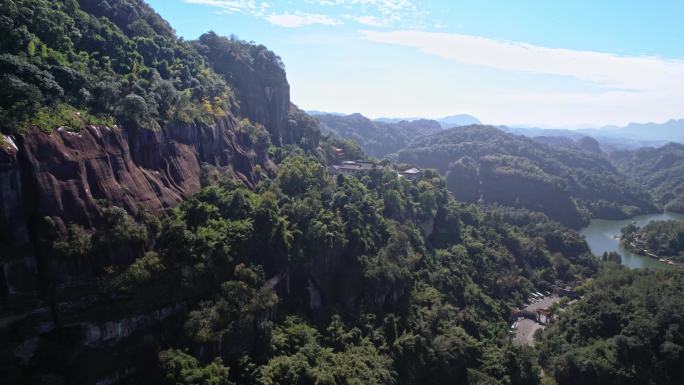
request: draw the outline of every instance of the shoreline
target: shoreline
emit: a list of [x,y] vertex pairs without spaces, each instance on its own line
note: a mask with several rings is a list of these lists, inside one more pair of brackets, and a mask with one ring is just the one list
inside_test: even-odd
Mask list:
[[615,220],[599,219],[595,218],[591,220],[590,224],[579,231],[585,238],[591,252],[595,257],[600,258],[603,253],[615,251],[623,256],[622,264],[630,268],[671,269],[677,267],[676,263],[673,265],[660,261],[659,258],[654,259],[647,256],[640,252],[635,252],[627,245],[621,242],[621,229],[630,224],[639,226],[643,226],[652,221],[669,220],[676,220],[684,223],[684,215],[667,211],[655,214],[639,215],[626,219]]
[[666,256],[661,256],[656,254],[650,250],[643,249],[639,249],[632,243],[628,243],[623,236],[615,235],[615,239],[618,239],[620,243],[624,248],[632,253],[655,260],[673,267],[684,267],[684,262],[675,261]]

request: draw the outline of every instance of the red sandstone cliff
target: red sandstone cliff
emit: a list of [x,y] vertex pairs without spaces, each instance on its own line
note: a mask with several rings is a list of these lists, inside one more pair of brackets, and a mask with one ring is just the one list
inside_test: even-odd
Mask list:
[[[249,185],[258,181],[259,175],[254,171],[257,164],[268,174],[273,174],[275,166],[265,153],[245,145],[249,141],[235,130],[236,120],[228,115],[212,126],[198,125],[168,125],[158,132],[112,127],[89,127],[77,133],[58,129],[47,135],[36,128],[17,138],[0,137],[0,285],[0,361],[7,362],[31,358],[38,352],[46,351],[50,339],[69,330],[84,342],[78,349],[85,355],[74,362],[80,362],[88,358],[107,363],[112,352],[108,345],[126,338],[131,340],[122,346],[137,351],[134,334],[156,330],[149,327],[175,315],[175,307],[183,305],[159,304],[160,309],[149,309],[149,313],[130,314],[122,310],[112,310],[109,301],[91,294],[103,261],[116,265],[125,265],[135,258],[135,253],[98,257],[99,261],[88,261],[88,265],[66,261],[40,249],[40,226],[44,217],[51,217],[62,232],[68,223],[79,223],[87,228],[97,223],[98,201],[105,200],[134,214],[142,207],[158,213],[174,206],[200,189],[203,163],[211,165]],[[132,367],[130,363],[121,362],[111,367],[114,374],[122,367]],[[96,313],[108,315],[100,322],[89,316]]]

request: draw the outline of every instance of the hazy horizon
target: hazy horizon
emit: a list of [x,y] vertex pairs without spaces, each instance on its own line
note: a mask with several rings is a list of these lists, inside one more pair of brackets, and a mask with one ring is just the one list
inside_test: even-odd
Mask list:
[[507,124],[505,123],[492,123],[485,121],[474,115],[464,112],[462,113],[458,112],[451,114],[439,116],[374,116],[365,114],[359,111],[350,112],[334,111],[327,111],[312,109],[304,109],[308,112],[313,112],[323,114],[338,114],[345,115],[360,114],[372,120],[387,119],[395,119],[412,121],[420,119],[437,120],[443,119],[454,116],[465,115],[470,116],[479,120],[485,125],[504,126],[509,126],[519,128],[534,128],[545,129],[568,130],[601,129],[612,127],[623,127],[632,124],[664,124],[672,120],[682,120],[683,118],[675,117],[659,121],[643,121],[639,122],[635,121],[620,125],[612,124],[603,124],[599,125],[585,124],[570,125],[562,126],[528,123]]

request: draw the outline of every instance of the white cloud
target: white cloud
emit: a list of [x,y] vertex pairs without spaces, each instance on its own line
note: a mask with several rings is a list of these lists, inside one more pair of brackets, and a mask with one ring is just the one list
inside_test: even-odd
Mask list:
[[182,0],[187,3],[211,6],[228,13],[243,13],[255,16],[261,16],[272,6],[266,2],[260,2],[253,0]]
[[338,18],[345,18],[367,26],[375,27],[402,26],[406,28],[421,28],[425,18],[429,13],[419,8],[420,2],[416,0],[305,0],[309,5],[305,12],[294,4],[282,2],[269,2],[253,0],[181,0],[187,3],[209,6],[213,7],[224,13],[240,13],[264,19],[273,24],[288,27],[296,27],[315,24],[335,26],[343,23]]
[[[621,125],[631,122],[660,121],[682,117],[682,101],[684,97],[684,61],[654,57],[628,56],[597,52],[560,49],[461,35],[409,31],[383,32],[362,31],[362,36],[370,42],[384,43],[409,48],[391,51],[391,56],[386,55],[387,50],[373,50],[364,45],[355,51],[363,60],[351,61],[333,69],[317,72],[311,70],[290,72],[294,96],[300,104],[312,109],[358,112],[371,116],[443,116],[458,113],[470,113],[487,123],[515,125],[520,124],[563,127]],[[417,54],[419,49],[427,55]]]
[[266,17],[267,21],[272,24],[284,27],[297,27],[316,24],[333,26],[343,24],[338,20],[334,19],[326,15],[316,14],[299,13],[293,14],[286,13],[284,14],[273,14]]
[[684,61],[642,56],[623,56],[607,53],[542,47],[525,43],[518,43],[460,34],[439,33],[416,31],[395,31],[391,32],[369,31],[361,31],[362,35],[369,41],[416,48],[423,52],[470,65],[481,66],[503,70],[552,75],[567,76],[586,81],[592,82],[612,91],[672,93],[684,94]]
[[188,3],[209,6],[217,8],[222,12],[247,14],[252,16],[262,18],[272,24],[285,27],[297,27],[316,24],[333,26],[343,24],[338,20],[326,15],[300,12],[288,13],[290,12],[278,13],[271,11],[273,4],[264,1],[246,0],[182,0]]
[[412,0],[307,0],[308,3],[324,6],[343,8],[347,10],[356,11],[356,16],[352,17],[359,23],[370,26],[381,27],[406,23],[415,23],[417,19],[427,16],[429,13],[422,9],[420,1]]
[[354,17],[354,20],[361,24],[374,27],[385,27],[389,25],[389,23],[385,20],[372,16],[356,16],[358,17]]

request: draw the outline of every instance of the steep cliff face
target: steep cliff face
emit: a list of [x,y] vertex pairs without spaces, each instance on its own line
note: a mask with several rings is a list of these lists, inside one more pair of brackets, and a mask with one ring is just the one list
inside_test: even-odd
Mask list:
[[91,126],[77,133],[59,129],[48,136],[36,129],[18,138],[18,160],[24,170],[24,182],[36,203],[31,214],[59,217],[64,221],[88,224],[98,199],[104,199],[133,213],[142,207],[158,212],[175,204],[200,189],[201,164],[206,163],[221,167],[228,166],[234,176],[248,184],[253,184],[258,178],[254,173],[254,166],[260,162],[264,169],[273,171],[273,166],[264,154],[257,154],[253,149],[242,147],[239,136],[234,132],[235,120],[226,117],[213,126],[195,125],[170,125],[159,131],[97,127]]
[[[85,255],[66,255],[53,246],[77,230],[89,246],[93,229],[103,229],[107,211],[130,219],[120,208],[135,216],[144,208],[161,215],[199,190],[203,182],[233,177],[252,187],[262,178],[274,175],[276,166],[268,157],[268,144],[296,143],[311,151],[318,146],[319,130],[314,121],[290,103],[290,89],[281,59],[263,46],[209,34],[194,43],[178,39],[169,25],[142,0],[39,1],[19,0],[6,7],[6,23],[0,23],[0,64],[5,87],[0,103],[0,333],[0,383],[42,383],[107,384],[121,382],[154,364],[155,348],[178,336],[179,314],[187,306],[163,290],[141,303],[103,288],[102,276],[122,270],[155,246],[151,236],[146,238],[145,226],[131,227],[142,239],[136,244],[118,239]],[[56,378],[41,378],[48,372]]]
[[203,56],[207,58],[213,69],[227,79],[240,102],[239,107],[239,114],[246,117],[267,127],[274,143],[292,143],[293,139],[287,129],[289,111],[290,107],[290,88],[283,65],[279,57],[262,45],[256,45],[246,44],[234,38],[228,39],[211,32],[201,36],[194,45]]
[[31,292],[36,285],[35,274],[36,270],[35,259],[31,257],[26,205],[21,169],[17,157],[18,148],[13,140],[8,137],[2,137],[3,145],[0,150],[0,261],[2,268],[0,275],[0,297],[8,301],[0,301],[0,312],[4,312],[7,308],[11,299],[20,298],[25,294]]
[[[68,223],[78,223],[87,228],[96,225],[98,206],[105,200],[134,214],[143,207],[159,214],[201,189],[202,163],[210,164],[251,186],[261,175],[254,170],[258,164],[267,174],[273,174],[275,166],[265,153],[243,145],[248,140],[235,130],[236,120],[228,115],[213,125],[170,125],[159,131],[89,126],[79,132],[56,129],[50,135],[35,129],[15,138],[4,137],[0,152],[0,297],[0,338],[3,342],[0,352],[0,379],[18,362],[27,363],[38,356],[53,354],[66,356],[54,362],[63,366],[78,365],[86,357],[99,365],[110,360],[109,354],[133,354],[121,363],[110,365],[112,375],[125,377],[136,370],[131,358],[150,345],[137,340],[141,337],[158,341],[163,330],[159,324],[173,318],[177,305],[160,303],[160,309],[124,310],[124,302],[97,294],[97,274],[104,264],[127,265],[136,253],[119,253],[124,256],[102,256],[85,264],[81,261],[66,261],[41,248],[40,227],[44,217],[51,217],[63,234]],[[91,383],[110,380],[91,377],[87,369],[74,367],[73,372],[86,377],[74,379],[74,383]]]

